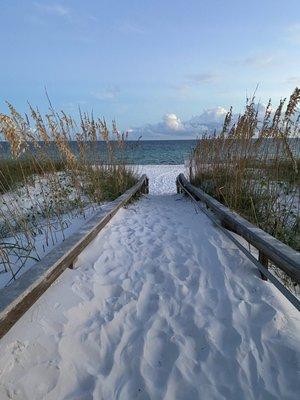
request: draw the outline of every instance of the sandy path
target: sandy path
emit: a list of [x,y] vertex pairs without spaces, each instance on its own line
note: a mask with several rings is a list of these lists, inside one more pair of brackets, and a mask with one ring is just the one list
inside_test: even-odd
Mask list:
[[140,174],[147,174],[149,181],[149,189],[151,194],[165,194],[176,193],[176,179],[179,174],[187,172],[187,168],[183,165],[142,165],[134,166],[134,169]]
[[186,400],[201,399],[297,399],[300,391],[299,372],[299,315],[271,284],[262,281],[254,268],[225,236],[215,228],[204,214],[195,212],[194,206],[180,195],[146,197],[119,212],[93,243],[81,254],[75,271],[67,271],[61,277],[14,327],[0,343],[0,399],[45,399],[49,400],[72,399],[88,400],[93,399],[182,399]]

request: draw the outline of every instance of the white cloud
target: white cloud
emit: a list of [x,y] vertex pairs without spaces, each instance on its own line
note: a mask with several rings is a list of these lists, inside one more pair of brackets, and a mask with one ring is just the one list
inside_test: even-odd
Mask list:
[[175,130],[174,131],[182,130],[183,128],[181,121],[175,114],[171,113],[172,114],[167,114],[163,117],[163,121],[167,129],[170,129],[171,131]]
[[182,121],[176,114],[170,113],[163,116],[162,122],[154,124],[148,124],[142,127],[130,128],[130,135],[131,139],[141,136],[145,139],[184,139],[195,138],[207,132],[213,132],[214,130],[218,130],[222,127],[227,110],[222,107],[216,107],[216,108],[204,110],[201,114],[197,115],[186,121]]
[[[220,132],[223,126],[224,120],[228,111],[225,107],[218,106],[218,107],[207,109],[198,115],[196,115],[185,121],[182,121],[175,113],[169,113],[164,115],[161,122],[154,124],[148,124],[142,127],[131,127],[129,131],[130,133],[129,139],[135,139],[141,136],[144,139],[193,139],[201,136],[207,133]],[[262,121],[266,110],[266,105],[262,103],[258,103],[254,105],[258,112],[258,117],[259,121]],[[232,119],[232,124],[237,121],[239,114],[233,112]],[[274,112],[273,107],[270,111]]]
[[249,66],[257,68],[262,68],[267,67],[273,65],[275,61],[275,57],[271,55],[258,55],[254,56],[251,56],[246,58],[242,61],[242,65],[247,66]]
[[135,23],[127,21],[123,21],[116,24],[116,29],[122,33],[129,34],[144,34],[145,32],[144,28]]
[[35,7],[41,12],[45,14],[49,14],[61,17],[65,17],[70,15],[70,9],[66,7],[59,3],[35,3]]
[[117,98],[120,93],[120,91],[119,87],[115,86],[113,87],[107,88],[103,90],[96,92],[91,92],[92,96],[99,100],[113,100]]
[[214,84],[218,82],[220,78],[218,74],[206,72],[205,73],[201,73],[189,74],[184,77],[184,82],[180,84],[176,85],[172,85],[171,88],[176,92],[177,98],[184,99],[182,100],[192,97],[196,90],[199,85],[203,85]]
[[176,92],[178,98],[179,97],[181,99],[185,99],[189,98],[192,92],[192,88],[190,85],[186,84],[183,84],[179,85],[174,85],[170,87]]
[[84,107],[88,106],[88,102],[85,100],[77,100],[79,101],[74,101],[63,103],[62,106],[63,110],[65,108],[69,110],[70,111],[78,111],[79,106],[80,107]]
[[300,23],[296,23],[291,25],[287,28],[287,39],[291,42],[297,44],[299,44],[300,42]]
[[211,109],[204,110],[203,113],[197,116],[192,117],[189,121],[189,123],[195,126],[195,125],[200,124],[198,125],[219,124],[223,124],[224,120],[225,117],[228,111],[224,108],[219,106],[215,108]]
[[297,85],[300,86],[300,76],[290,76],[292,77],[288,77],[285,81],[284,83]]
[[206,73],[200,73],[190,74],[186,76],[187,81],[193,84],[203,84],[216,83],[219,79],[219,75],[214,73],[204,72]]

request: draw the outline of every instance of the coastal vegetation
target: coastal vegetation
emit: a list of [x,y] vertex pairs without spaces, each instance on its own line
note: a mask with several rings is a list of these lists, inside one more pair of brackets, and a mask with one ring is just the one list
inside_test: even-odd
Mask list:
[[[13,280],[23,268],[37,261],[52,247],[66,237],[66,232],[72,230],[73,221],[78,221],[92,215],[103,202],[113,200],[138,181],[134,170],[126,165],[124,151],[126,136],[119,132],[114,121],[110,130],[105,120],[95,119],[93,115],[79,112],[78,122],[64,112],[56,112],[50,104],[50,111],[44,117],[38,110],[30,106],[28,115],[23,116],[9,103],[9,114],[0,114],[0,133],[9,145],[10,155],[0,160],[0,274],[10,273]],[[101,152],[98,146],[99,141],[105,142],[105,151]]]
[[300,129],[299,125],[300,115],[298,107],[300,102],[300,89],[296,88],[288,99],[282,99],[277,108],[273,108],[270,99],[262,115],[253,95],[247,100],[244,112],[235,119],[231,108],[226,117],[221,131],[206,135],[199,140],[191,156],[190,163],[190,178],[192,183],[200,187],[224,204],[267,232],[298,251],[300,250],[300,192]]

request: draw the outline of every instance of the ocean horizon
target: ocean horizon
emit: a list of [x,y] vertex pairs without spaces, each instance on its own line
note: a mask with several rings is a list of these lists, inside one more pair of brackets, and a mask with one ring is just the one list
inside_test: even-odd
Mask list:
[[[196,147],[197,140],[188,139],[190,140],[145,140],[133,141],[129,140],[125,142],[126,149],[125,154],[126,160],[129,164],[140,165],[155,164],[153,165],[166,164],[172,165],[183,164],[188,158],[192,151]],[[0,157],[6,159],[11,156],[10,150],[10,146],[8,142],[0,141]],[[102,141],[98,141],[96,151],[105,155],[106,149],[106,142]],[[76,154],[77,148],[76,141],[70,141],[71,147]],[[55,147],[53,144],[53,153],[55,157]],[[94,142],[92,152],[95,154]],[[35,151],[32,145],[31,151]]]
[[[127,140],[125,143],[125,152],[119,153],[121,158],[125,159],[126,163],[136,165],[175,165],[184,164],[189,158],[199,139],[189,139],[185,140],[181,139],[175,140]],[[105,141],[98,141],[96,147],[94,142],[92,143],[91,150],[91,156],[99,156],[99,154],[103,156],[103,161],[106,161],[107,145]],[[0,159],[7,159],[11,157],[10,144],[6,141],[0,141]],[[289,144],[292,151],[297,157],[300,152],[300,138],[288,138]],[[77,141],[70,141],[70,147],[75,154],[78,153]],[[272,147],[269,143],[274,139],[268,138],[269,139],[264,139],[268,145],[268,151],[271,156],[272,154]],[[50,145],[50,151],[55,159],[57,153],[56,146],[53,141],[53,149]],[[33,145],[26,151],[34,153],[36,151]],[[22,157],[26,157],[26,152],[22,152]],[[118,156],[118,149],[115,154]],[[117,141],[111,141],[111,143],[115,143]],[[276,145],[273,150],[276,151]],[[43,141],[39,143],[43,145]],[[48,146],[47,152],[49,152],[49,148]]]

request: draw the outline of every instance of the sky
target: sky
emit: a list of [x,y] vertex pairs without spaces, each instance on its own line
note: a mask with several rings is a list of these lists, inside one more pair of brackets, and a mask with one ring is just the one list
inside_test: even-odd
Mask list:
[[221,121],[231,105],[237,113],[241,111],[247,95],[252,94],[258,83],[257,100],[266,103],[270,96],[275,104],[283,97],[288,96],[295,87],[300,85],[300,0],[250,0],[58,0],[0,0],[0,112],[6,112],[5,99],[12,103],[22,112],[27,111],[27,101],[43,110],[47,110],[46,89],[56,109],[63,109],[74,116],[79,107],[109,120],[115,119],[121,130],[129,130],[137,135],[142,132],[144,138],[187,138],[195,136],[194,121],[206,126]]

